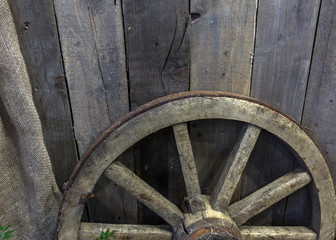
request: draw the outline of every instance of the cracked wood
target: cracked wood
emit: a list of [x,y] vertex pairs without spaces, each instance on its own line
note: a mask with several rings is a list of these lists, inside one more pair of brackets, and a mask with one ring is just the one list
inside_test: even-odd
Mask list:
[[[189,6],[189,0],[156,1],[140,0],[136,1],[130,0],[123,0],[123,7],[129,80],[130,102],[132,110],[145,103],[168,94],[189,90],[189,34],[188,30]],[[137,173],[143,179],[155,188],[160,188],[160,193],[168,197],[176,204],[182,201],[185,194],[183,187],[183,180],[182,173],[173,135],[172,128],[155,134],[136,146],[135,160]],[[162,220],[140,205],[140,221],[143,223],[161,223]]]

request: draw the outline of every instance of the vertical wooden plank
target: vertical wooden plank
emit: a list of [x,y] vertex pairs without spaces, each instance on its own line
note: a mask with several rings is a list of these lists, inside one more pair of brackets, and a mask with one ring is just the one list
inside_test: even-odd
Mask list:
[[[190,83],[190,90],[202,90],[235,92],[240,94],[249,95],[250,90],[251,68],[251,57],[253,52],[254,46],[257,1],[242,1],[198,0],[191,0],[190,4],[191,14],[190,41],[190,63],[191,67],[190,74],[191,78]],[[203,192],[210,194],[220,174],[215,174],[220,169],[224,169],[225,161],[229,154],[229,150],[232,149],[241,129],[242,124],[237,122],[229,122],[223,123],[223,121],[212,120],[210,121],[196,121],[191,124],[190,134],[199,173],[201,187]]]
[[156,0],[144,1],[137,1],[123,0],[127,48],[127,54],[129,66],[130,90],[131,105],[133,110],[140,105],[162,96],[182,91],[188,90],[189,84],[188,45],[188,35],[187,31],[188,17],[188,1],[160,1]]
[[[108,113],[112,123],[129,111],[128,88],[127,81],[125,48],[123,22],[121,1],[101,0],[103,1],[88,0],[91,19],[99,67],[101,72],[102,81],[106,90],[105,92],[106,104],[108,108]],[[102,187],[96,187],[95,194],[97,196],[88,203],[90,218],[99,221],[112,221],[132,223],[136,223],[138,219],[137,214],[138,209],[137,204],[137,200],[130,196],[128,193],[121,189],[108,179],[102,176],[100,186]],[[134,164],[133,152],[130,150],[117,159],[123,162],[124,165],[133,170]],[[123,213],[112,214],[120,211],[121,208]],[[117,219],[115,215],[119,215]]]
[[41,122],[43,130],[44,141],[48,151],[58,186],[61,188],[68,179],[77,161],[75,145],[73,134],[72,122],[69,104],[68,95],[64,74],[54,12],[52,0],[13,0],[8,2],[10,5],[16,26],[21,50],[25,60],[33,91],[33,97]]
[[[130,96],[131,108],[134,109],[138,106],[152,100],[165,95],[182,91],[187,91],[189,87],[189,66],[188,62],[189,46],[188,38],[189,34],[187,29],[189,14],[189,0],[164,1],[156,0],[143,0],[137,1],[123,0],[123,10],[125,25],[128,66],[129,72]],[[185,191],[182,174],[174,139],[172,129],[168,129],[152,136],[144,140],[137,147],[137,158],[135,162],[140,162],[139,170],[138,174],[148,183],[155,188],[162,194],[170,199],[174,204],[182,200]],[[144,223],[160,223],[160,219],[153,215],[142,206],[140,209],[140,220]]]
[[258,11],[256,41],[251,92],[251,96],[260,99],[281,110],[299,122],[301,118],[309,70],[315,31],[319,7],[319,0],[314,0],[307,2],[299,1],[301,0],[287,1],[283,0],[275,2],[264,0],[259,0]]
[[248,95],[250,91],[251,65],[251,59],[253,52],[254,45],[256,10],[256,1],[236,1],[206,0],[191,0],[191,7],[190,5],[192,19],[191,26],[190,53],[191,71],[191,90],[219,90],[238,93]]
[[[301,118],[309,70],[320,0],[316,0],[305,2],[297,0],[293,1],[287,1],[283,0],[274,2],[260,0],[258,7],[257,27],[255,51],[251,91],[251,96],[266,102],[281,110],[292,117],[300,123]],[[254,161],[257,166],[263,162],[263,168],[259,170],[264,178],[259,180],[253,177],[252,173],[253,169],[247,169],[245,179],[257,187],[266,183],[270,182],[273,176],[286,173],[295,167],[295,156],[287,153],[280,145],[278,150],[277,141],[271,138],[266,134],[261,137],[260,141],[267,143],[268,150],[262,151],[255,155]],[[270,209],[262,213],[259,217],[265,219],[264,224],[271,224],[276,225],[283,224],[286,208],[291,207],[286,198]],[[291,201],[294,208],[299,206],[308,207],[309,204],[301,199],[306,196],[307,189],[302,191],[302,194],[296,194],[294,201]],[[309,218],[310,211],[304,211],[299,207],[296,213],[298,219]],[[271,157],[267,157],[267,151],[276,151]],[[248,190],[247,188],[242,190],[244,195]],[[281,161],[280,165],[275,165],[277,161]]]
[[333,178],[336,182],[336,151],[335,147],[336,143],[336,113],[335,109],[336,101],[336,25],[336,2],[328,0],[330,1],[322,1],[322,3],[315,44],[309,81],[305,103],[302,124],[310,130],[320,146],[328,161]]
[[[55,5],[66,74],[68,81],[71,102],[74,121],[75,134],[80,156],[97,136],[115,120],[129,110],[128,102],[127,77],[125,63],[125,55],[121,7],[120,1],[101,1],[97,2],[84,0],[56,0]],[[115,184],[102,177],[94,191],[96,197],[87,203],[91,221],[119,223],[136,222],[136,211],[129,199]],[[131,211],[124,211],[127,206]]]
[[[312,63],[309,79],[303,115],[302,124],[304,126],[309,130],[324,154],[331,171],[331,173],[336,187],[336,110],[336,91],[335,93],[336,85],[336,5],[335,1],[329,0],[322,1],[313,54]],[[285,219],[289,222],[291,221],[290,216]],[[317,226],[313,222],[313,226]]]

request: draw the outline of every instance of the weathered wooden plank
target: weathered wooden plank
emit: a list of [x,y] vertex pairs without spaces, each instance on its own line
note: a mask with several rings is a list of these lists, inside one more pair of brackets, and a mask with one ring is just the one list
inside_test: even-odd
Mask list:
[[112,164],[106,169],[105,174],[109,179],[117,184],[145,205],[164,219],[168,223],[173,226],[178,225],[183,219],[183,213],[173,204],[154,189],[137,176],[131,171],[120,163],[117,162]]
[[[254,43],[256,11],[256,1],[247,1],[193,0],[189,2],[192,20],[190,28],[190,90],[205,90],[234,92],[246,95],[249,95],[250,90],[251,68],[251,54],[253,53]],[[198,121],[191,124],[190,135],[199,172],[201,188],[203,192],[209,194],[213,188],[211,182],[217,182],[220,175],[215,173],[224,169],[229,152],[238,136],[243,124],[231,122],[224,123],[221,121],[212,120],[210,121]],[[240,187],[238,187],[238,198],[239,200],[240,192]]]
[[183,174],[189,202],[192,213],[193,212],[204,210],[204,204],[201,198],[201,192],[199,183],[198,179],[198,175],[192,148],[191,146],[187,123],[180,123],[182,124],[174,125],[173,128],[174,134],[178,151]]
[[[303,109],[305,95],[309,71],[320,0],[314,0],[306,3],[298,0],[292,1],[281,0],[276,2],[266,1],[259,1],[258,8],[257,28],[253,68],[251,88],[251,96],[266,102],[293,117],[296,121],[300,122]],[[260,185],[258,182],[270,182],[273,176],[285,173],[294,168],[295,162],[295,156],[282,152],[275,148],[276,140],[265,134],[260,137],[261,142],[267,143],[267,147],[273,148],[278,155],[269,158],[263,151],[261,146],[255,157],[263,161],[258,170],[265,177],[259,180],[253,177],[252,171],[256,172],[255,169],[246,168],[246,173],[250,176],[245,176],[250,186],[254,183],[257,189]],[[280,202],[261,217],[266,221],[262,224],[267,224],[271,223],[276,225],[283,224],[284,215],[286,210],[287,200],[285,199]],[[309,217],[309,211],[295,213],[303,219]],[[273,159],[281,159],[281,163],[274,167],[274,163]],[[297,196],[295,202],[301,202],[304,195]],[[243,188],[243,196],[250,190]]]
[[263,1],[259,1],[258,10],[257,27],[251,91],[251,96],[266,102],[281,110],[292,117],[297,121],[300,121],[302,113],[303,105],[309,70],[316,25],[320,0],[313,0],[308,3],[297,0],[291,1],[282,0],[277,2]]
[[216,210],[221,211],[225,211],[229,205],[232,197],[242,175],[244,169],[252,151],[255,145],[261,130],[260,128],[252,125],[248,125],[242,131],[236,143],[229,156],[227,163],[212,194],[211,201],[212,207]]
[[[121,1],[112,1],[108,0],[98,1],[88,0],[97,56],[103,84],[105,89],[105,99],[111,124],[129,111],[128,88],[127,82],[126,63],[124,35]],[[137,215],[138,210],[137,201],[130,196],[127,192],[124,192],[107,179],[102,177],[99,184],[95,189],[96,198],[90,200],[88,207],[91,219],[98,221],[110,221],[120,223],[137,223],[138,218]],[[118,160],[124,162],[132,171],[134,168],[134,160],[132,150],[122,155]],[[120,203],[111,206],[111,202]]]
[[188,50],[188,36],[187,27],[189,14],[188,1],[170,1],[144,0],[138,1],[124,0],[123,4],[126,35],[128,65],[129,69],[131,106],[133,110],[140,105],[162,96],[172,93],[188,90],[189,84]]
[[192,19],[190,35],[190,56],[191,70],[190,74],[191,78],[190,88],[193,90],[221,90],[249,95],[250,89],[251,67],[251,54],[253,54],[256,11],[256,1],[242,1],[200,0],[191,0],[190,7],[192,16],[198,14],[200,15],[198,19]]
[[[123,0],[123,8],[129,77],[130,99],[131,109],[134,110],[140,105],[167,94],[189,90],[189,34],[187,29],[189,14],[189,0],[162,1],[156,0],[139,0],[141,1]],[[183,200],[184,187],[182,171],[174,141],[173,131],[171,129],[155,134],[145,140],[137,146],[139,150],[138,159],[134,160],[140,164],[138,174],[147,182],[156,189],[160,188],[160,193],[167,197],[176,204]],[[144,223],[160,223],[160,219],[158,219],[144,208],[140,208],[140,220]]]
[[[128,111],[129,107],[128,102],[127,79],[122,21],[121,6],[120,1],[95,1],[55,0],[55,8],[64,60],[65,71],[67,76],[73,115],[75,135],[80,155],[82,155],[86,149],[100,133],[114,121]],[[102,177],[100,184],[105,186],[94,189],[96,197],[88,202],[91,221],[110,221],[116,223],[123,223],[127,221],[136,222],[137,218],[132,203],[115,185]],[[123,202],[124,206],[110,204],[111,200]],[[124,211],[125,207],[132,208],[129,212]]]
[[239,228],[239,229],[244,240],[300,240],[316,240],[317,234],[313,231],[308,228],[304,227],[281,226],[272,227],[266,226],[243,226]]
[[55,10],[57,18],[65,69],[68,81],[71,102],[74,121],[75,135],[80,154],[82,154],[90,144],[98,135],[101,131],[109,125],[110,121],[105,94],[106,89],[104,85],[99,66],[91,24],[87,1],[75,1],[55,0]]
[[305,102],[302,123],[312,134],[324,153],[330,167],[334,181],[336,182],[336,128],[336,113],[335,109],[336,99],[336,94],[335,90],[336,86],[336,39],[336,2],[328,0],[322,2],[316,38],[312,61],[312,63]]
[[[319,145],[327,161],[334,181],[334,186],[336,183],[336,136],[336,111],[335,113],[336,94],[335,90],[336,86],[336,37],[336,3],[333,1],[322,1],[314,48],[311,68],[307,90],[303,115],[301,124],[307,128]],[[295,209],[289,208],[285,219],[285,223],[289,223],[293,222],[295,215]],[[318,229],[319,225],[316,216],[312,224],[314,229]],[[313,210],[313,217],[317,213],[319,209],[314,207]],[[312,202],[316,202],[316,191]],[[293,203],[289,199],[289,204]]]
[[235,222],[239,226],[244,223],[249,219],[275,203],[299,189],[310,183],[312,179],[308,173],[304,171],[299,171],[293,172],[287,174],[267,185],[241,200],[233,204],[228,208],[230,215]]
[[[105,88],[104,92],[110,114],[111,121],[114,122],[129,111],[128,88],[127,81],[125,47],[122,14],[122,7],[120,1],[101,0],[99,1],[89,0],[90,11],[93,28],[93,31],[98,59],[100,69]],[[120,91],[116,91],[117,88]]]
[[142,239],[155,240],[159,239],[166,240],[172,240],[172,232],[169,226],[160,226],[138,225],[124,225],[96,223],[81,223],[79,235],[79,240],[90,240],[100,238],[102,231],[106,232],[109,228],[110,232],[114,230],[117,231],[114,233],[112,238],[116,240],[130,239],[135,240],[144,240]]
[[57,183],[60,189],[68,179],[77,161],[75,146],[73,135],[72,123],[65,77],[62,65],[62,61],[52,1],[14,0],[8,2],[11,8],[18,35],[21,51],[25,60],[32,87],[33,99],[42,124],[44,141],[48,151]]

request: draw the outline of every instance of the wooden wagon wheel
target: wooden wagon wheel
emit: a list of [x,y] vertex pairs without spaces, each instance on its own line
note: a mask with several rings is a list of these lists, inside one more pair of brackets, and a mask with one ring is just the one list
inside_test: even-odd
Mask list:
[[[280,112],[254,99],[234,94],[219,92],[187,92],[164,97],[151,102],[130,113],[107,129],[86,152],[75,169],[65,188],[58,221],[57,236],[60,240],[92,239],[104,229],[118,230],[117,239],[254,239],[310,239],[331,240],[335,237],[336,221],[335,190],[329,170],[323,156],[313,141],[298,124]],[[159,130],[169,126],[173,127],[186,187],[190,209],[190,213],[184,213],[167,199],[161,195],[120,163],[113,162],[120,154],[143,138]],[[187,127],[187,122],[200,119],[226,119],[239,121],[247,123],[230,154],[228,162],[211,196],[202,196]],[[173,228],[161,228],[153,226],[133,225],[111,225],[99,223],[80,223],[84,201],[90,196],[96,182],[103,173],[164,219]],[[302,158],[306,169],[298,169],[288,173],[241,200],[230,205],[230,200],[241,176],[250,154],[262,129],[274,134],[288,144]],[[319,230],[314,230],[302,226],[244,226],[243,224],[249,219],[288,195],[310,183],[315,185],[318,193],[318,214],[311,217],[320,219]],[[99,147],[102,151],[93,151]]]

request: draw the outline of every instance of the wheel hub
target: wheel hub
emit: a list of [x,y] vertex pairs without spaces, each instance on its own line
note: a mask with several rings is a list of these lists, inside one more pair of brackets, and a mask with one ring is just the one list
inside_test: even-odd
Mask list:
[[236,224],[231,218],[227,212],[222,212],[214,210],[211,206],[206,196],[204,196],[205,210],[194,213],[188,213],[184,215],[184,219],[183,223],[187,233],[185,237],[179,239],[192,240],[213,240],[217,239],[223,240],[227,240],[231,239],[240,240],[242,239],[240,232]]
[[[234,239],[237,240],[241,239],[240,233],[238,229],[235,225],[228,226],[228,224],[221,219],[211,219],[209,223],[209,218],[206,222],[206,220],[201,221],[198,223],[192,225],[190,229],[192,229],[192,231],[186,238],[186,240],[209,240],[207,239],[218,240],[230,240]],[[198,225],[201,225],[197,228],[194,228]]]

